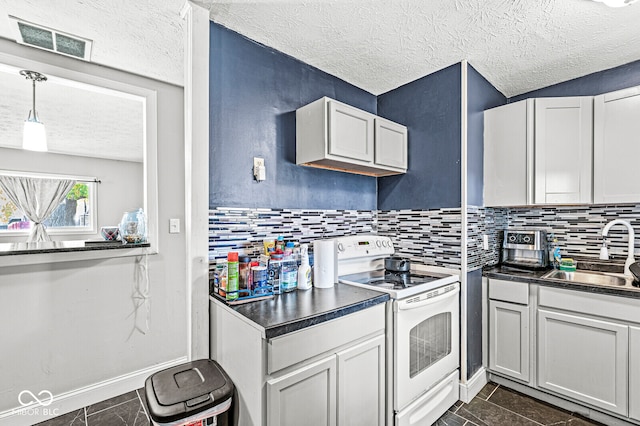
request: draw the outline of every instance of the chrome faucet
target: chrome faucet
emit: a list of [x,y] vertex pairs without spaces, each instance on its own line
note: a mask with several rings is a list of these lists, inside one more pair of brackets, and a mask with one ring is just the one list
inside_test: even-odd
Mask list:
[[629,268],[630,265],[635,262],[634,255],[634,244],[635,236],[633,228],[629,222],[619,219],[615,219],[606,224],[602,231],[603,243],[602,247],[600,251],[600,259],[607,260],[609,259],[607,246],[606,241],[607,236],[610,229],[613,225],[620,224],[626,226],[628,233],[628,256],[625,263],[624,272],[625,275],[631,275]]

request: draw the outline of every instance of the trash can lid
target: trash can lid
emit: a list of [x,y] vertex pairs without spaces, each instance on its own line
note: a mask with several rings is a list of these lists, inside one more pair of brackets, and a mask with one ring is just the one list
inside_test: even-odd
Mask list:
[[147,378],[145,382],[145,393],[150,416],[157,422],[170,422],[183,419],[222,403],[232,396],[234,388],[233,383],[218,363],[212,360],[205,359],[185,363],[156,373]]

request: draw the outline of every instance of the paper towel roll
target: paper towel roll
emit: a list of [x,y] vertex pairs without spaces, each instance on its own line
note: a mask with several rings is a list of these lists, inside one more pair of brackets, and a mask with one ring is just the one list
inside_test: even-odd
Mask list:
[[333,287],[336,279],[337,260],[334,240],[317,240],[313,242],[314,252],[314,268],[313,285],[317,288],[329,288]]

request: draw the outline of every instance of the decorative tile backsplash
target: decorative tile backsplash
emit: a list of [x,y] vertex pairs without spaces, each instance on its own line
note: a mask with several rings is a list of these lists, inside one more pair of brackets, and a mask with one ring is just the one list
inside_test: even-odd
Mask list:
[[325,237],[333,237],[364,233],[376,233],[376,216],[375,211],[346,210],[317,210],[271,209],[217,208],[209,211],[209,260],[226,256],[228,251],[236,251],[255,257],[262,252],[262,240],[267,239],[274,239],[281,234],[286,241],[292,239],[304,243],[308,243],[313,240]]
[[378,234],[391,237],[397,253],[409,258],[412,262],[427,265],[454,268],[460,268],[461,262],[461,209],[420,210],[401,210],[377,211]]
[[[262,240],[274,239],[279,235],[305,243],[319,238],[368,233],[384,235],[391,238],[398,254],[408,257],[415,263],[460,269],[461,261],[461,209],[369,211],[351,210],[246,209],[234,208],[217,208],[209,211],[209,260],[224,257],[231,249],[256,257],[262,250]],[[614,206],[567,206],[524,208],[497,208],[469,207],[467,211],[468,222],[467,245],[469,271],[499,263],[502,240],[502,230],[509,228],[532,227],[545,229],[556,236],[564,256],[577,256],[598,257],[602,241],[601,232],[605,224],[617,218],[629,221],[633,227],[637,236],[635,244],[636,253],[640,252],[640,205],[618,205]],[[612,256],[618,258],[626,257],[628,236],[624,227],[616,226],[611,231],[608,240],[609,251]],[[483,235],[489,235],[489,251],[482,248]]]
[[209,260],[226,257],[228,251],[237,251],[256,257],[262,250],[262,240],[267,239],[274,239],[279,235],[305,243],[318,238],[370,233],[388,236],[392,239],[397,253],[407,256],[414,262],[429,265],[460,268],[460,224],[461,220],[460,209],[375,211],[329,210],[258,209],[218,208],[209,211]]
[[[624,205],[604,206],[599,205],[595,206],[566,206],[531,208],[487,209],[488,210],[502,210],[506,212],[509,228],[528,227],[546,228],[548,232],[552,232],[558,240],[563,256],[575,256],[598,257],[602,241],[602,229],[610,220],[621,219],[629,222],[633,228],[636,236],[635,243],[635,250],[637,254],[640,249],[640,205]],[[618,258],[626,258],[627,254],[628,237],[626,227],[615,225],[609,233],[608,239],[609,255]]]
[[[478,269],[486,265],[494,265],[499,263],[502,243],[502,231],[508,227],[508,218],[507,211],[503,209],[491,209],[476,207],[468,207],[467,212],[468,229],[467,240],[467,257],[468,271]],[[483,239],[483,235],[488,235],[489,241],[489,250],[484,250],[482,246]]]

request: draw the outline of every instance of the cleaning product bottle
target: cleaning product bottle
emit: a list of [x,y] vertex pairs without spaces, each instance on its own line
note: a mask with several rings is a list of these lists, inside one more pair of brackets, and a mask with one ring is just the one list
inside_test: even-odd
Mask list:
[[238,277],[239,273],[238,256],[238,252],[228,252],[227,263],[227,285],[226,300],[230,301],[238,299],[239,285]]
[[560,264],[561,260],[561,256],[559,244],[557,239],[554,234],[549,235],[551,239],[550,250],[550,262],[554,269],[559,269]]
[[312,285],[312,279],[311,268],[309,263],[308,248],[308,244],[302,244],[300,249],[301,257],[301,263],[298,269],[298,290],[306,290],[311,289]]

